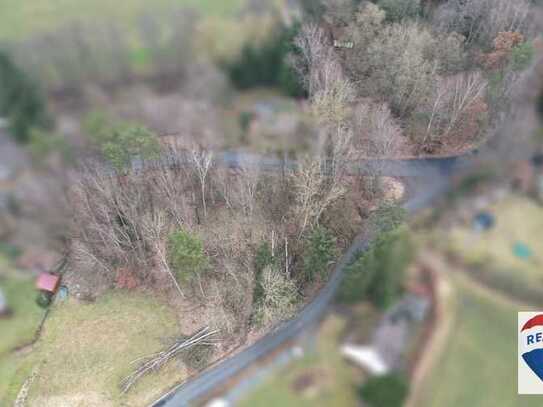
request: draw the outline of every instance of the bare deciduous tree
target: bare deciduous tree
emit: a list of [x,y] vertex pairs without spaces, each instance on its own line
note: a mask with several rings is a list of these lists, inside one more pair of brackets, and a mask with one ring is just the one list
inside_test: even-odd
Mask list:
[[291,62],[303,80],[310,95],[313,95],[319,86],[319,68],[324,60],[328,58],[330,54],[329,46],[326,45],[327,37],[324,31],[316,23],[311,23],[303,26],[294,41],[294,45],[300,50],[300,57],[292,57]]
[[[458,128],[462,121],[466,119],[466,113],[478,103],[483,101],[487,83],[480,73],[472,73],[470,74],[460,74],[452,77],[444,78],[440,81],[428,108],[428,120],[421,139],[421,145],[424,146],[432,139],[441,139],[447,141]],[[472,138],[468,135],[455,135],[461,137]]]
[[393,156],[399,152],[401,138],[401,129],[399,125],[393,117],[390,110],[386,104],[381,104],[373,105],[365,103],[361,103],[356,108],[353,116],[355,133],[353,140],[354,147],[357,156],[361,158],[372,157],[389,157]]
[[530,30],[530,12],[531,6],[528,0],[449,0],[437,9],[434,19],[434,26],[439,30],[459,33],[465,36],[468,43],[478,42],[488,47],[499,32],[515,31],[525,33]]
[[309,226],[313,226],[317,224],[324,211],[335,201],[345,194],[345,189],[339,179],[334,180],[325,172],[325,168],[320,160],[307,158],[299,163],[296,171],[291,173],[291,180],[295,194],[294,218],[298,224],[298,239],[300,239]]
[[190,152],[190,156],[194,165],[195,172],[198,177],[200,184],[200,189],[202,204],[203,205],[204,217],[207,217],[206,190],[206,181],[209,171],[212,166],[213,162],[213,153],[200,147],[193,147]]

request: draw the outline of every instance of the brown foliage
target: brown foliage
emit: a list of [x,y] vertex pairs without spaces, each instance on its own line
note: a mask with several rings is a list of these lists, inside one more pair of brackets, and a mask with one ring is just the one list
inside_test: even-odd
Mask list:
[[125,267],[121,267],[116,270],[116,279],[115,284],[116,288],[123,289],[132,290],[137,288],[141,286],[141,282],[135,273],[128,268]]
[[494,40],[494,49],[491,53],[483,54],[479,57],[481,63],[486,70],[495,70],[503,68],[509,60],[513,48],[520,44],[522,44],[525,40],[524,36],[520,33],[516,32],[500,32]]

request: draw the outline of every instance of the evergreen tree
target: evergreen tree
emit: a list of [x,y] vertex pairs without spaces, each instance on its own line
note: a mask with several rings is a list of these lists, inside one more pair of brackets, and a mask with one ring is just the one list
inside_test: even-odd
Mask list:
[[43,97],[36,84],[20,69],[16,66],[6,54],[0,52],[0,115],[8,120],[10,129],[13,136],[18,142],[24,143],[29,140],[30,132],[32,128],[46,128],[50,127],[50,119],[46,112],[46,105]]

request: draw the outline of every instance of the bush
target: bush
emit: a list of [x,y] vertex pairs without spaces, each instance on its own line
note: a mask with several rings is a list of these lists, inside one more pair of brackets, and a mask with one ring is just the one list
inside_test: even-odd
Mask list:
[[138,157],[142,159],[152,159],[157,157],[160,151],[160,144],[157,135],[143,127],[121,122],[116,122],[105,115],[96,112],[90,114],[86,119],[84,123],[84,127],[92,141],[99,149],[103,157],[113,165],[119,171],[130,165],[131,161],[134,157]]
[[362,386],[359,392],[361,399],[367,403],[372,407],[401,407],[403,404],[407,396],[409,387],[407,381],[403,376],[396,374],[389,374],[389,375],[378,377],[372,377]]
[[239,114],[239,115],[238,119],[240,127],[244,135],[245,134],[246,134],[249,129],[250,124],[254,117],[253,113],[245,111],[244,111]]
[[46,112],[46,105],[43,97],[36,84],[21,70],[16,66],[6,54],[0,52],[0,116],[7,117],[13,137],[18,141],[22,143],[28,142],[31,128],[45,128],[50,127],[51,122],[49,117]]
[[517,71],[522,71],[529,67],[533,59],[534,55],[534,48],[530,42],[525,42],[517,46],[512,49],[511,54],[510,66],[512,70]]
[[317,276],[324,276],[330,264],[334,259],[336,255],[336,239],[325,227],[316,227],[309,237],[304,255],[304,264],[303,268],[305,281],[312,281]]
[[51,304],[53,295],[50,293],[42,291],[40,291],[36,299],[36,304],[42,308],[46,308]]
[[212,355],[213,355],[214,349],[212,345],[198,345],[181,354],[182,360],[185,365],[189,368],[195,371],[199,371],[203,369],[207,366]]
[[265,268],[269,266],[277,266],[277,261],[273,256],[270,248],[268,242],[263,242],[258,248],[256,252],[254,261],[256,282],[253,299],[255,303],[261,300],[264,294],[264,291],[261,282],[262,277],[262,273]]
[[276,267],[272,266],[267,266],[262,272],[261,278],[262,292],[262,297],[257,306],[255,314],[255,319],[257,324],[263,326],[268,326],[283,320],[289,319],[294,315],[298,298],[297,284]]
[[195,276],[206,270],[209,264],[207,256],[205,255],[202,241],[185,231],[181,230],[173,233],[169,236],[168,243],[168,261],[170,266],[177,276],[178,280],[186,282],[191,280]]

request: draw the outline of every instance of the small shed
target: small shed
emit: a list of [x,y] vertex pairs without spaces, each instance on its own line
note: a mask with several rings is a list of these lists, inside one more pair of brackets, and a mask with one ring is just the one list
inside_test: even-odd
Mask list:
[[60,276],[58,275],[43,272],[39,274],[36,284],[37,289],[48,293],[55,294],[59,287],[60,281]]
[[342,355],[349,360],[367,371],[371,374],[377,376],[383,375],[389,372],[389,368],[378,351],[378,350],[371,346],[360,346],[349,344],[342,345],[341,351]]

